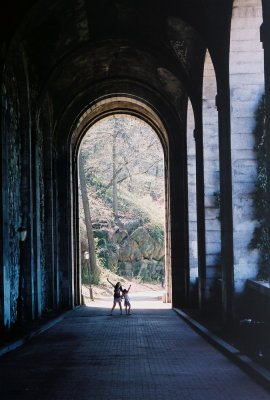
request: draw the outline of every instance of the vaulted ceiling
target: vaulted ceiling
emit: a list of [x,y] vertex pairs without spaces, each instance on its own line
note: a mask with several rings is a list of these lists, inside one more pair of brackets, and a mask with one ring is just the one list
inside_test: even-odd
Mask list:
[[1,37],[2,61],[8,53],[13,53],[13,59],[23,50],[30,67],[30,73],[35,77],[40,95],[45,91],[49,91],[54,103],[56,114],[79,93],[85,93],[94,83],[112,80],[133,80],[152,87],[170,101],[176,109],[181,109],[181,102],[188,94],[192,97],[200,96],[205,49],[209,49],[216,69],[222,69],[226,63],[229,40],[230,19],[232,4],[232,0],[172,0],[168,1],[156,0],[84,0],[26,1],[22,2],[13,0],[1,15]]

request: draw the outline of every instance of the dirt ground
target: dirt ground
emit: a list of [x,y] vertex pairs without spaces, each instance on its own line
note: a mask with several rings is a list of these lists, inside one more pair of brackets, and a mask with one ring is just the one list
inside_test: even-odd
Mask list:
[[[107,297],[113,297],[113,288],[111,284],[107,281],[107,277],[115,285],[118,281],[121,282],[122,287],[128,289],[129,285],[131,285],[131,293],[142,293],[149,292],[154,294],[154,292],[161,292],[164,290],[160,284],[142,283],[135,279],[129,280],[123,277],[117,275],[111,271],[106,269],[101,269],[100,284],[98,285],[91,285],[94,299],[103,299]],[[82,294],[86,302],[90,301],[90,296],[89,285],[82,285]]]

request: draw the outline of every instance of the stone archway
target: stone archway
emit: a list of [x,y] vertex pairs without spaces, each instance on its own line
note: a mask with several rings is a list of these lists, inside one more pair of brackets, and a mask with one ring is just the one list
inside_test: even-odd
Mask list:
[[[34,318],[48,308],[59,309],[70,308],[80,303],[78,284],[78,267],[75,224],[76,208],[76,190],[72,187],[76,173],[76,149],[77,143],[73,143],[73,134],[81,115],[98,102],[114,97],[128,97],[134,101],[138,98],[145,106],[141,111],[133,105],[127,112],[136,113],[142,118],[151,120],[146,106],[153,110],[162,122],[167,133],[167,156],[168,251],[170,255],[172,283],[172,299],[174,305],[183,305],[187,299],[189,279],[188,257],[186,120],[187,100],[188,96],[197,107],[196,120],[201,134],[201,122],[199,112],[201,101],[202,74],[205,48],[210,49],[222,72],[227,59],[224,49],[229,37],[231,2],[223,0],[218,8],[211,0],[205,2],[185,1],[180,4],[175,0],[167,6],[161,1],[158,8],[154,2],[128,5],[119,1],[117,8],[106,2],[101,6],[87,1],[67,5],[63,0],[58,0],[49,8],[44,0],[31,1],[27,7],[14,0],[17,13],[3,11],[1,54],[3,104],[7,105],[3,114],[3,135],[1,147],[3,173],[1,180],[3,189],[0,199],[3,218],[2,232],[0,236],[2,270],[0,274],[1,286],[7,293],[1,300],[0,318],[6,326],[16,321],[16,291],[19,250],[17,233],[18,215],[23,212],[22,191],[8,205],[7,192],[13,193],[13,186],[17,190],[23,178],[32,219],[26,245],[28,258],[33,267],[28,310],[29,318]],[[27,129],[29,140],[29,155],[20,151],[20,139],[23,129]],[[12,90],[15,83],[30,100],[21,102],[16,113],[18,95]],[[27,71],[27,86],[25,91],[17,68],[24,63]],[[203,228],[200,232],[200,261],[204,263]],[[24,112],[26,116],[27,127],[22,127],[19,117]],[[29,174],[22,176],[21,169],[29,161]],[[11,166],[14,160],[18,165],[18,172]],[[14,272],[14,280],[9,279],[9,272]],[[227,125],[223,122],[223,132],[227,132]],[[9,107],[9,96],[15,106]],[[8,219],[8,206],[13,217]],[[203,225],[202,212],[199,218]]]
[[[171,279],[171,264],[169,240],[169,228],[170,224],[168,216],[170,212],[168,198],[168,180],[167,180],[169,168],[168,159],[169,145],[167,132],[161,120],[152,108],[140,100],[125,96],[113,96],[99,101],[95,103],[86,111],[81,115],[74,131],[71,141],[75,154],[78,153],[79,146],[87,130],[96,123],[107,116],[119,114],[123,115],[132,115],[144,121],[153,128],[161,142],[164,156],[165,178],[165,261],[165,294],[166,302],[171,302],[172,296],[171,292],[172,288]],[[78,184],[78,177],[74,176],[75,180],[73,186],[75,191]],[[75,168],[77,171],[78,167],[76,164]],[[81,257],[78,253],[77,258]]]
[[[167,301],[172,301],[173,305],[179,305],[187,300],[188,285],[187,240],[187,221],[186,206],[179,208],[179,198],[183,206],[186,201],[185,141],[184,128],[164,101],[143,89],[139,96],[120,93],[112,95],[100,96],[98,100],[94,99],[88,103],[88,107],[81,107],[84,111],[72,118],[73,114],[69,108],[59,125],[57,135],[68,131],[66,146],[63,149],[63,136],[59,147],[58,180],[61,187],[59,193],[59,203],[63,205],[59,210],[59,232],[60,244],[59,251],[61,259],[68,268],[66,286],[70,286],[69,292],[74,294],[75,304],[80,303],[80,289],[78,280],[80,264],[79,253],[76,239],[78,230],[77,217],[78,210],[77,197],[78,184],[77,177],[77,156],[80,143],[84,134],[89,127],[104,116],[122,112],[139,117],[149,124],[157,133],[161,141],[164,151],[166,190],[166,263]],[[63,188],[61,182],[70,181],[70,187]],[[132,89],[133,93],[140,90],[134,85]],[[62,207],[65,202],[68,208]],[[77,107],[73,107],[75,114]],[[119,82],[118,88],[122,86]],[[170,151],[174,147],[174,152]]]

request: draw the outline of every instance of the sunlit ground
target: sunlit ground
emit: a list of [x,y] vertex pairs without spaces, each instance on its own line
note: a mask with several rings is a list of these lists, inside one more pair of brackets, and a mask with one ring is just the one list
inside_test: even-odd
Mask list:
[[[138,285],[136,285],[136,291],[131,291],[130,295],[130,299],[131,307],[133,314],[136,310],[159,309],[171,309],[171,303],[165,303],[163,302],[165,290],[161,288],[157,289],[148,288],[144,286],[140,289],[137,288]],[[85,299],[85,305],[89,307],[98,308],[110,309],[112,307],[113,299],[113,295],[109,296],[107,295],[105,296],[100,296],[92,301],[87,296]],[[117,304],[114,311],[115,315],[119,313],[119,307]],[[122,306],[124,310],[124,302],[122,299]]]

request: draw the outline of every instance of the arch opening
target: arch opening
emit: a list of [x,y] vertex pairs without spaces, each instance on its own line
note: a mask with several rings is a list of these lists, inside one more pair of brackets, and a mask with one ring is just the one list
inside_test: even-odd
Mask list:
[[196,152],[194,134],[195,125],[193,108],[190,100],[189,99],[187,109],[187,170],[188,192],[188,212],[189,234],[189,270],[190,298],[193,303],[197,305],[198,299],[198,244],[197,221],[197,211],[196,188]]
[[[77,268],[75,283],[78,289],[81,285],[80,280],[91,289],[85,296],[95,297],[95,292],[100,293],[98,288],[92,290],[93,286],[115,273],[123,279],[155,283],[162,295],[163,301],[171,302],[171,272],[169,252],[169,232],[168,171],[168,139],[166,130],[158,115],[146,104],[133,98],[116,96],[102,100],[88,108],[79,119],[71,139],[72,150],[77,164],[75,170],[79,172],[73,176],[74,192],[78,194],[77,183],[81,184],[82,172],[88,181],[89,190],[93,193],[88,197],[90,205],[92,238],[95,248],[95,261],[91,260],[91,250],[89,244],[89,231],[77,225],[74,234],[80,241],[74,252]],[[74,215],[82,216],[83,204],[77,201],[77,210]],[[80,165],[88,166],[83,173]],[[91,266],[96,264],[96,273]],[[86,153],[91,154],[87,161]]]
[[205,298],[209,312],[214,312],[219,315],[221,312],[221,284],[222,278],[221,255],[221,235],[220,212],[220,166],[219,143],[218,112],[216,105],[217,84],[215,71],[211,56],[208,49],[205,55],[203,85],[203,99],[202,103],[203,119],[203,128],[204,144],[203,148],[204,154],[204,181],[205,185],[204,190],[205,220],[205,236],[206,240],[205,251]]

